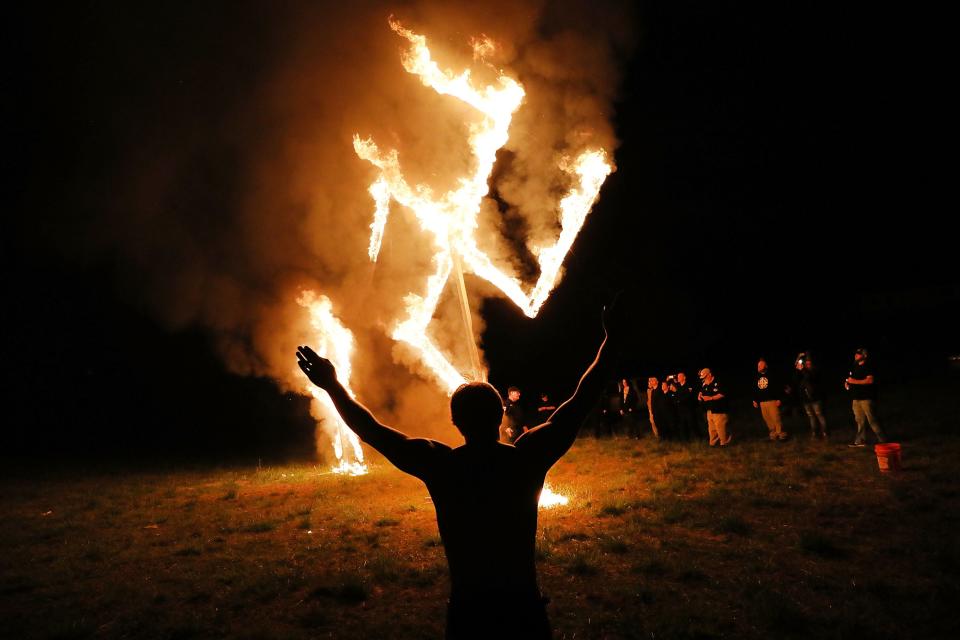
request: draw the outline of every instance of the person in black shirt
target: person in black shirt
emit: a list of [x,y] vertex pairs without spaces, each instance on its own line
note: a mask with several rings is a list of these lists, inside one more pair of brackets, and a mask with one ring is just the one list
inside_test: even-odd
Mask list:
[[866,349],[862,348],[856,350],[854,357],[854,363],[845,382],[845,388],[850,392],[852,400],[852,409],[857,426],[857,431],[854,442],[849,447],[864,447],[866,438],[865,426],[868,422],[880,443],[886,442],[886,437],[875,415],[876,384],[872,367],[868,361],[868,353]]
[[629,379],[623,378],[620,383],[619,388],[622,423],[628,436],[632,438],[639,438],[639,426],[636,413],[639,403],[638,395],[633,385]]
[[781,391],[776,385],[775,379],[771,377],[766,360],[762,358],[757,363],[757,376],[753,392],[753,406],[760,409],[764,421],[769,431],[769,440],[774,441],[782,441],[788,439],[788,434],[784,431],[780,414],[781,398]]
[[573,395],[552,414],[548,421],[522,434],[513,445],[497,442],[504,407],[499,393],[488,383],[476,382],[461,385],[450,399],[451,420],[467,441],[457,448],[426,438],[412,438],[378,421],[369,410],[352,397],[338,380],[334,366],[307,346],[298,347],[298,364],[311,382],[327,392],[343,420],[364,441],[402,471],[423,480],[431,496],[450,571],[451,594],[447,613],[447,638],[525,638],[546,640],[551,637],[551,629],[537,581],[535,550],[539,498],[547,471],[570,449],[600,390],[604,370],[611,358],[610,344],[620,332],[611,328],[609,310],[604,313],[605,336],[596,357],[583,374]]
[[614,435],[616,425],[620,423],[622,416],[622,408],[619,385],[616,381],[610,381],[604,389],[600,402],[600,419],[597,425],[597,436],[610,437]]
[[525,417],[523,409],[520,403],[521,394],[521,390],[515,386],[508,387],[508,395],[507,399],[504,403],[504,419],[500,429],[500,438],[502,442],[509,444],[514,442],[525,431]]
[[671,440],[676,438],[676,408],[673,400],[673,396],[675,387],[672,381],[672,376],[669,376],[661,382],[660,389],[655,392],[652,397],[653,401],[653,416],[657,426],[660,438],[666,440]]
[[688,383],[685,372],[679,372],[676,377],[677,382],[675,398],[678,420],[677,424],[679,437],[689,440],[695,439],[700,432],[700,428],[697,414],[698,410],[697,403],[697,391]]
[[827,438],[827,423],[823,408],[824,395],[819,373],[808,353],[801,353],[796,361],[795,389],[809,422],[812,438]]
[[547,421],[549,417],[557,408],[551,400],[546,392],[542,392],[540,395],[540,401],[537,408],[537,420],[536,424],[541,424]]
[[700,369],[699,376],[702,383],[702,389],[698,394],[698,400],[703,403],[706,410],[710,446],[727,446],[732,439],[732,434],[728,434],[729,416],[729,403],[726,395],[709,368]]

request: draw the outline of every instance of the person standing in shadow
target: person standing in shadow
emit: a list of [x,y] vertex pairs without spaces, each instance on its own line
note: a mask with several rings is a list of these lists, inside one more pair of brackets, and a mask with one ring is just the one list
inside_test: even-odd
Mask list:
[[519,436],[513,445],[497,441],[505,404],[495,388],[484,382],[470,382],[456,389],[450,400],[451,420],[467,442],[455,448],[431,439],[414,438],[381,423],[341,385],[333,364],[305,345],[297,348],[298,365],[311,381],[328,393],[342,418],[357,435],[399,469],[424,481],[435,506],[439,531],[450,569],[451,589],[447,613],[446,639],[505,638],[549,639],[552,635],[544,598],[539,589],[535,560],[538,501],[547,471],[570,449],[600,390],[611,354],[611,342],[620,332],[613,329],[611,309],[604,309],[603,324],[605,335],[596,356],[582,376],[573,395],[556,409],[547,421]]

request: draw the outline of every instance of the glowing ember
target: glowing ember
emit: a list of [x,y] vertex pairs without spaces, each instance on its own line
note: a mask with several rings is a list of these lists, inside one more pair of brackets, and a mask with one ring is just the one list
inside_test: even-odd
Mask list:
[[540,508],[550,508],[556,506],[563,506],[567,505],[569,501],[567,497],[556,493],[545,483],[542,489],[538,503]]
[[[318,354],[329,359],[337,369],[338,378],[351,395],[350,382],[352,367],[353,335],[333,314],[332,303],[326,296],[318,295],[311,291],[304,291],[296,302],[308,309],[312,326],[318,333],[316,350]],[[313,396],[312,411],[314,415],[323,419],[334,427],[331,438],[338,464],[332,468],[334,473],[353,475],[361,475],[367,473],[363,452],[359,439],[341,418],[328,394],[311,383],[307,383],[304,388]],[[344,439],[349,447],[353,459],[349,460],[344,457]]]
[[[563,158],[558,167],[572,176],[574,185],[558,204],[559,237],[554,245],[531,248],[541,268],[538,280],[527,294],[518,277],[504,272],[479,247],[475,237],[482,200],[489,192],[488,184],[496,159],[496,154],[508,141],[510,124],[525,95],[523,87],[513,78],[500,74],[493,85],[475,86],[469,69],[458,73],[441,69],[433,59],[425,38],[390,20],[391,28],[410,43],[401,57],[406,71],[419,77],[423,84],[442,95],[449,95],[473,107],[480,115],[479,121],[468,123],[470,133],[469,142],[474,162],[472,174],[463,176],[458,180],[459,188],[438,195],[426,184],[409,185],[401,172],[397,150],[382,152],[374,141],[355,135],[353,142],[356,154],[379,169],[379,174],[369,190],[375,201],[375,212],[368,252],[372,261],[377,260],[391,200],[411,209],[422,229],[432,234],[434,273],[428,277],[424,296],[411,293],[405,297],[406,317],[393,328],[391,337],[412,347],[425,365],[450,394],[466,380],[429,338],[427,329],[458,259],[467,271],[490,282],[508,297],[529,317],[535,317],[559,281],[563,262],[612,168],[603,149],[585,150],[576,159]],[[474,59],[481,60],[492,53],[495,44],[486,37],[473,41]]]

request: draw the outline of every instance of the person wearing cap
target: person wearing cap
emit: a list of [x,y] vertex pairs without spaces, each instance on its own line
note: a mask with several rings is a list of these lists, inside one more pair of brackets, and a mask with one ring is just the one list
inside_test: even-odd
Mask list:
[[855,447],[864,447],[866,438],[866,424],[868,423],[880,443],[886,442],[886,437],[875,415],[876,386],[872,367],[868,360],[868,351],[864,348],[858,348],[855,353],[853,365],[845,382],[845,388],[850,392],[852,400],[852,409],[857,426],[857,431],[854,442],[848,446]]
[[762,417],[768,429],[770,441],[785,441],[789,435],[784,431],[780,411],[781,401],[779,388],[775,383],[769,372],[768,365],[765,359],[761,357],[757,364],[757,376],[753,392],[753,407],[761,410]]
[[796,381],[795,386],[804,410],[808,418],[811,431],[811,438],[827,438],[827,424],[823,408],[824,393],[820,378],[819,371],[815,366],[809,353],[804,352],[798,355],[795,365],[796,373],[795,377]]
[[702,368],[698,374],[702,384],[701,390],[698,395],[698,399],[705,406],[708,426],[709,442],[710,447],[720,446],[725,447],[732,441],[732,435],[728,433],[729,413],[729,405],[728,400],[721,387],[709,368]]

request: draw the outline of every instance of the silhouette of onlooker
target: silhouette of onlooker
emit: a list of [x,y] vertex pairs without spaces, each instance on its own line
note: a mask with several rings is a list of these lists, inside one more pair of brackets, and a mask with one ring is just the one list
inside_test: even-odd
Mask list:
[[600,419],[597,425],[598,431],[596,435],[609,437],[613,435],[615,427],[620,422],[622,414],[622,408],[618,383],[612,381],[604,387],[600,402]]
[[659,437],[664,440],[673,438],[675,430],[675,408],[672,400],[670,396],[671,392],[671,387],[670,383],[666,379],[660,383],[660,388],[654,391],[651,396],[652,404],[652,412],[653,418],[657,426]]
[[542,392],[540,395],[540,401],[537,408],[536,424],[543,424],[557,408],[551,400],[547,392]]
[[627,435],[633,438],[639,437],[639,424],[637,418],[637,410],[639,403],[639,399],[636,390],[629,379],[625,378],[620,380],[619,392],[621,411],[621,423]]
[[872,366],[868,361],[868,353],[866,349],[860,348],[855,352],[853,365],[845,382],[846,389],[850,392],[852,399],[852,409],[857,426],[857,430],[854,442],[848,446],[857,447],[864,447],[866,438],[865,426],[868,422],[880,443],[886,442],[886,437],[875,415],[876,385]]
[[521,396],[521,392],[519,388],[515,386],[508,387],[508,395],[507,399],[504,403],[504,418],[501,425],[500,436],[501,441],[508,444],[512,443],[522,434],[525,429],[525,417],[523,409],[520,403]]
[[709,368],[700,369],[699,375],[702,385],[701,390],[698,394],[698,400],[704,404],[706,411],[710,446],[727,446],[732,439],[732,434],[728,433],[729,417],[729,402],[723,390]]
[[679,372],[676,377],[677,382],[674,400],[676,404],[678,437],[685,439],[695,439],[701,433],[698,419],[697,392],[688,382],[685,372]]
[[332,364],[304,345],[297,352],[299,366],[313,383],[326,390],[343,420],[361,439],[385,456],[395,467],[424,481],[431,496],[450,571],[451,587],[447,621],[447,638],[551,638],[551,629],[536,575],[535,548],[539,497],[547,471],[572,446],[580,426],[595,401],[602,379],[601,366],[610,355],[609,341],[618,334],[609,326],[609,313],[603,313],[606,335],[594,360],[582,376],[574,394],[553,413],[549,421],[522,434],[512,446],[496,441],[505,406],[498,392],[487,383],[476,382],[463,385],[450,397],[451,420],[467,441],[456,449],[435,440],[411,437],[382,424],[341,385]]
[[781,393],[770,373],[766,359],[760,358],[757,364],[757,376],[753,393],[753,406],[760,409],[762,417],[768,429],[770,441],[782,441],[788,439],[788,434],[784,431],[780,412],[781,400]]
[[806,353],[801,353],[796,360],[796,381],[795,388],[808,419],[812,437],[817,437],[819,432],[819,437],[827,439],[827,424],[823,408],[824,390],[820,378],[819,371],[814,365],[812,358]]

